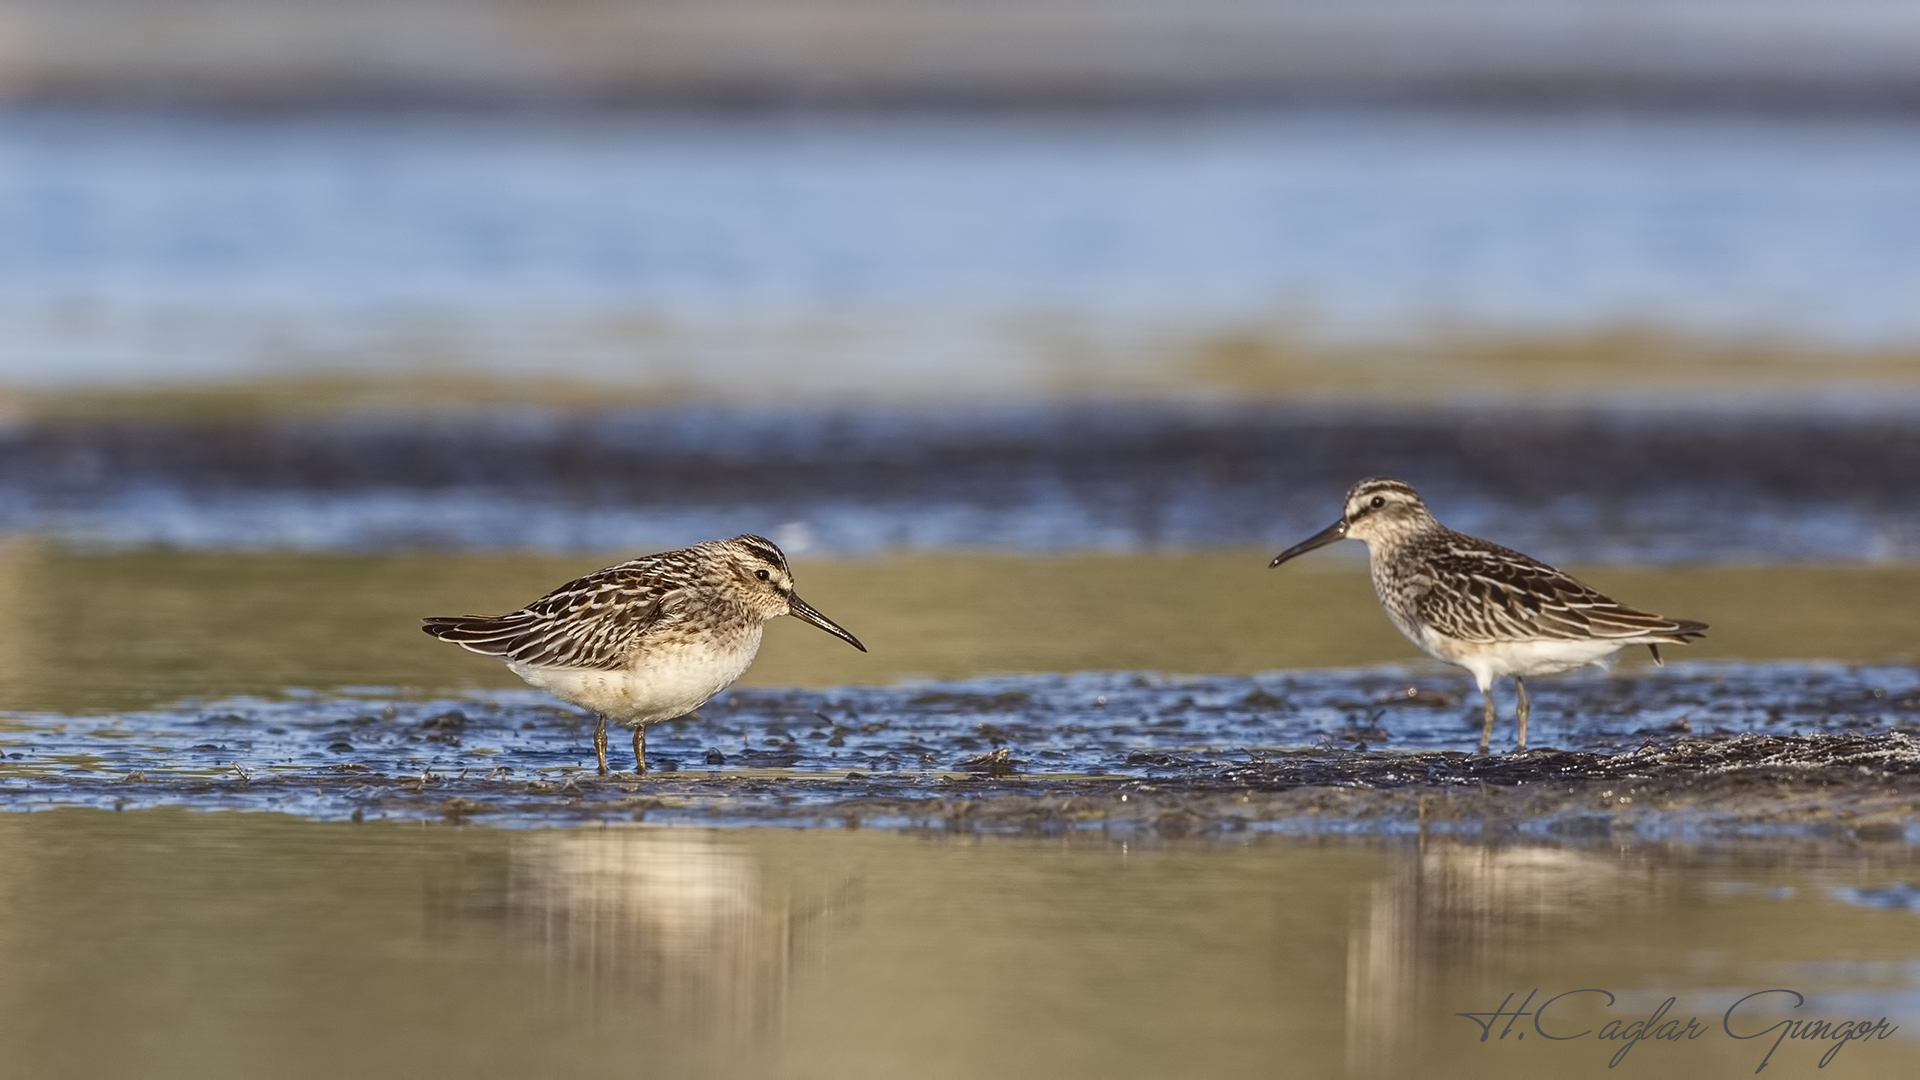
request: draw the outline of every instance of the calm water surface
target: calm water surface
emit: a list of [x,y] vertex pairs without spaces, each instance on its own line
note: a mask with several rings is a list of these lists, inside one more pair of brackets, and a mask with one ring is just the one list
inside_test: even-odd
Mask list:
[[[17,542],[0,548],[0,710],[77,714],[152,709],[178,702],[360,687],[413,696],[525,688],[503,665],[432,640],[417,629],[424,614],[508,611],[618,557],[457,554],[370,556],[153,552],[86,554],[48,544]],[[743,686],[824,688],[1011,674],[1131,671],[1220,676],[1403,663],[1422,659],[1382,616],[1363,568],[1328,552],[1322,562],[1268,571],[1266,549],[1229,553],[1038,558],[982,555],[932,555],[802,563],[797,571],[803,595],[871,645],[866,655],[791,619],[776,620]],[[1711,623],[1709,639],[1668,656],[1681,661],[1820,661],[1876,665],[1914,663],[1920,610],[1896,600],[1920,590],[1920,569],[1897,566],[1601,568],[1582,571],[1585,579],[1633,604]],[[1458,671],[1435,668],[1441,684],[1468,686]]]
[[[1744,994],[1779,987],[1807,995],[1797,1012],[1756,1001],[1734,1021],[1742,1034],[1793,1016],[1890,1021],[1894,1037],[1847,1045],[1824,1073],[1814,1065],[1830,1044],[1784,1043],[1766,1075],[1890,1076],[1920,1066],[1920,914],[1913,909],[1920,867],[1906,846],[1696,849],[1260,842],[1208,847],[966,839],[872,832],[626,828],[536,831],[310,823],[269,815],[163,811],[0,815],[0,1029],[12,1075],[48,1077],[437,1076],[1146,1077],[1150,1076],[1751,1076],[1771,1041],[1727,1038],[1721,1016]],[[1692,1042],[1641,1044],[1611,1073],[1616,1044],[1587,1039],[1491,1038],[1458,1012],[1489,1012],[1534,990],[1610,989],[1556,1005],[1546,1030],[1565,1035],[1647,1016],[1668,996],[1706,1031]]]

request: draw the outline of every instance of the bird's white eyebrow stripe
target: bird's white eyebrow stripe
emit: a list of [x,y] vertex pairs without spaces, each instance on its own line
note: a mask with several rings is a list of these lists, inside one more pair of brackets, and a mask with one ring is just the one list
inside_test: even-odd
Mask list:
[[1350,497],[1360,497],[1377,493],[1392,492],[1409,495],[1416,495],[1414,489],[1406,482],[1384,478],[1378,478],[1361,482],[1353,490]]
[[763,561],[776,568],[784,568],[785,564],[776,552],[750,543],[743,545],[747,551]]
[[738,538],[738,542],[750,553],[775,568],[786,569],[786,561],[776,545],[762,537],[750,534],[744,534]]

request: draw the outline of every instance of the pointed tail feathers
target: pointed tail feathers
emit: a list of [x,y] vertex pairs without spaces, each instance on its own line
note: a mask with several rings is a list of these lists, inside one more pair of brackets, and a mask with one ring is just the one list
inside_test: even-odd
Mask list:
[[[1708,628],[1708,624],[1690,620],[1670,620],[1675,628],[1667,634],[1662,636],[1661,641],[1668,643],[1689,643],[1704,637]],[[1647,646],[1655,664],[1664,667],[1664,661],[1659,648],[1659,643],[1649,642]]]
[[516,620],[492,616],[449,616],[423,618],[422,630],[429,635],[484,655],[504,656],[512,652],[525,627]]
[[1690,620],[1675,619],[1671,620],[1675,625],[1676,629],[1671,632],[1672,640],[1676,643],[1688,643],[1703,638],[1709,628],[1707,624]]

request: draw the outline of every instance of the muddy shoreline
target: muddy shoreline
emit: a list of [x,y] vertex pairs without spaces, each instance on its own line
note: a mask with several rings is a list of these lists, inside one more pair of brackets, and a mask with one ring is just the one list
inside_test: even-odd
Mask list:
[[12,780],[0,784],[0,797],[12,810],[84,805],[122,809],[184,804],[204,809],[277,810],[325,819],[427,820],[522,827],[622,822],[666,824],[900,829],[1039,836],[1091,831],[1175,838],[1273,832],[1291,835],[1505,837],[1573,843],[1797,837],[1853,842],[1920,842],[1920,737],[1888,732],[1880,735],[1750,736],[1651,742],[1631,754],[1609,755],[1549,750],[1481,757],[1456,752],[1300,754],[1250,764],[1198,765],[1176,774],[1151,777],[993,776],[987,771],[825,775],[772,769],[716,774],[593,775],[585,771],[533,781],[482,774],[394,776],[347,765],[265,775],[237,770],[199,780],[149,780],[142,774],[47,784]]
[[[1663,672],[1569,677],[1535,691],[1535,748],[1515,754],[1504,726],[1493,755],[1477,756],[1478,710],[1453,680],[1399,667],[1188,678],[1129,673],[1002,677],[902,686],[797,690],[735,689],[692,718],[651,729],[649,776],[593,773],[588,718],[524,690],[429,700],[396,698],[371,687],[353,694],[302,694],[104,715],[13,714],[0,722],[0,806],[19,811],[70,806],[272,810],[325,820],[426,819],[518,827],[606,821],[927,829],[1048,835],[1091,829],[1168,836],[1271,832],[1370,835],[1525,835],[1573,840],[1811,836],[1920,842],[1920,669],[1780,663],[1678,665]],[[630,767],[616,738],[615,766]]]

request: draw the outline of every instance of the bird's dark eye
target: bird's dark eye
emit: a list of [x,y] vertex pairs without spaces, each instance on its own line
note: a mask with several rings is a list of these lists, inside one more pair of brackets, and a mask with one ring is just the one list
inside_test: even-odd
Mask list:
[[1383,496],[1374,496],[1370,505],[1374,508],[1379,508],[1384,506],[1385,500]]
[[756,578],[762,581],[766,581],[769,580],[770,576],[768,571],[764,569],[760,569],[755,572]]

